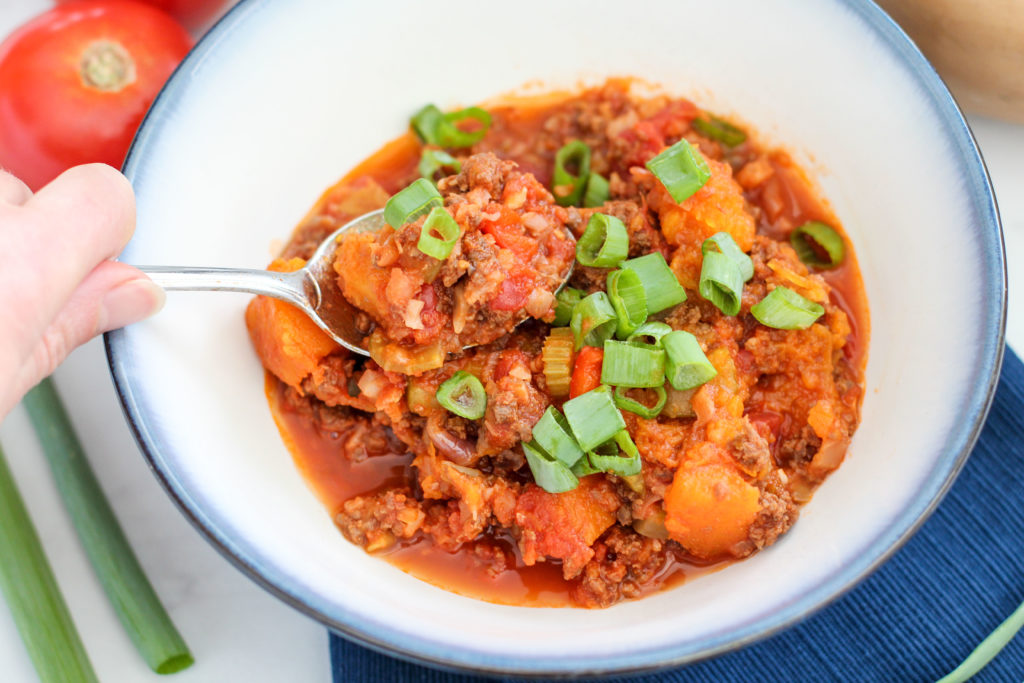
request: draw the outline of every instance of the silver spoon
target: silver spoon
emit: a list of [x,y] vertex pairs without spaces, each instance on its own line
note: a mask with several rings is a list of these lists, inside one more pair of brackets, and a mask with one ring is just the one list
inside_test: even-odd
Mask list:
[[345,299],[336,283],[337,275],[333,268],[334,257],[340,237],[347,232],[375,232],[384,227],[383,209],[366,214],[342,226],[322,242],[303,268],[292,272],[275,272],[266,270],[206,267],[138,266],[138,268],[164,289],[171,291],[231,291],[263,295],[279,299],[298,307],[339,344],[356,353],[370,355],[364,346],[364,336],[355,325],[359,311]]
[[[292,272],[274,272],[265,270],[205,267],[137,266],[158,285],[169,291],[230,291],[264,295],[285,301],[301,309],[322,329],[342,346],[358,354],[369,355],[364,345],[365,336],[355,324],[360,311],[345,299],[336,283],[337,275],[333,267],[335,252],[341,236],[349,232],[376,232],[385,226],[383,209],[366,214],[342,226],[322,242],[303,268]],[[573,272],[572,262],[559,288],[564,286]]]

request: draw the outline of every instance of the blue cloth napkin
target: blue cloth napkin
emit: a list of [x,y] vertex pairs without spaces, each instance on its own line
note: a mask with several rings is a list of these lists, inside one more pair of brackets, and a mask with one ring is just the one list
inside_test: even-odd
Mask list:
[[[824,610],[788,630],[746,648],[691,665],[655,674],[612,679],[637,683],[755,681],[935,681],[955,667],[1024,600],[1024,364],[1008,348],[993,408],[975,449],[948,495],[918,533],[891,559],[855,589]],[[331,635],[330,649],[334,682],[476,683],[495,679],[445,673],[390,658]],[[974,680],[979,681],[1024,681],[1024,632],[1014,639]]]

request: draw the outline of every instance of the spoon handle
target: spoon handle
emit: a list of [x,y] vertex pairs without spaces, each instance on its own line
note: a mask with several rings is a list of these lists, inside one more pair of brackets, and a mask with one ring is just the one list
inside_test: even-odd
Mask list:
[[293,272],[276,272],[263,270],[203,267],[145,266],[137,267],[158,285],[167,290],[188,291],[231,291],[265,295],[279,299],[307,308],[310,303],[304,289],[305,275],[303,271]]

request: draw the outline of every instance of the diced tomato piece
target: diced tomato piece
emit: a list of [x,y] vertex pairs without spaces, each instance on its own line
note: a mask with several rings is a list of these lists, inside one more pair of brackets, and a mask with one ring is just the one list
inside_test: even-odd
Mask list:
[[497,311],[514,311],[523,307],[534,287],[533,277],[527,274],[515,274],[503,281],[497,295],[490,301],[490,307]]
[[576,243],[568,239],[564,239],[556,232],[552,232],[547,238],[545,244],[546,252],[551,260],[570,261],[575,258]]
[[507,375],[513,366],[518,365],[529,367],[530,359],[528,355],[522,351],[517,349],[509,349],[502,352],[500,357],[495,365],[493,377],[495,381],[499,380]]
[[570,384],[570,398],[574,398],[586,392],[597,388],[601,382],[601,374],[603,359],[603,349],[597,347],[587,346],[581,349],[577,355]]
[[420,319],[424,326],[425,338],[429,339],[435,337],[437,332],[447,319],[437,308],[438,298],[434,284],[424,284],[416,297],[425,303],[420,315]]
[[525,234],[519,215],[512,210],[502,207],[500,217],[495,221],[485,219],[480,222],[480,230],[492,236],[499,247],[510,250],[521,260],[525,263],[529,262],[535,257],[538,247],[537,241]]

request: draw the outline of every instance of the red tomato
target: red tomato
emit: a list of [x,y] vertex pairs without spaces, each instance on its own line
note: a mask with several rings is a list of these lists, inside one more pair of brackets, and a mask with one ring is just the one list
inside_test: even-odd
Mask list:
[[73,164],[103,162],[119,168],[142,118],[167,78],[193,44],[185,30],[164,12],[133,0],[79,0],[50,10],[21,27],[0,46],[0,163],[36,190]]
[[531,275],[523,274],[515,274],[504,280],[497,294],[490,302],[490,307],[496,311],[514,311],[523,307],[534,287],[534,281]]
[[[201,27],[217,15],[226,4],[226,0],[140,0],[163,10],[178,20],[187,27],[193,29]],[[58,0],[58,4],[66,4],[77,0]]]
[[495,221],[485,219],[480,222],[479,229],[484,232],[493,236],[498,246],[512,251],[521,261],[528,262],[536,255],[538,247],[537,242],[525,234],[518,214],[502,207],[502,216]]
[[574,398],[582,394],[599,387],[601,383],[601,377],[603,358],[603,349],[597,347],[585,346],[578,353],[575,362],[572,376],[570,382],[570,398]]

